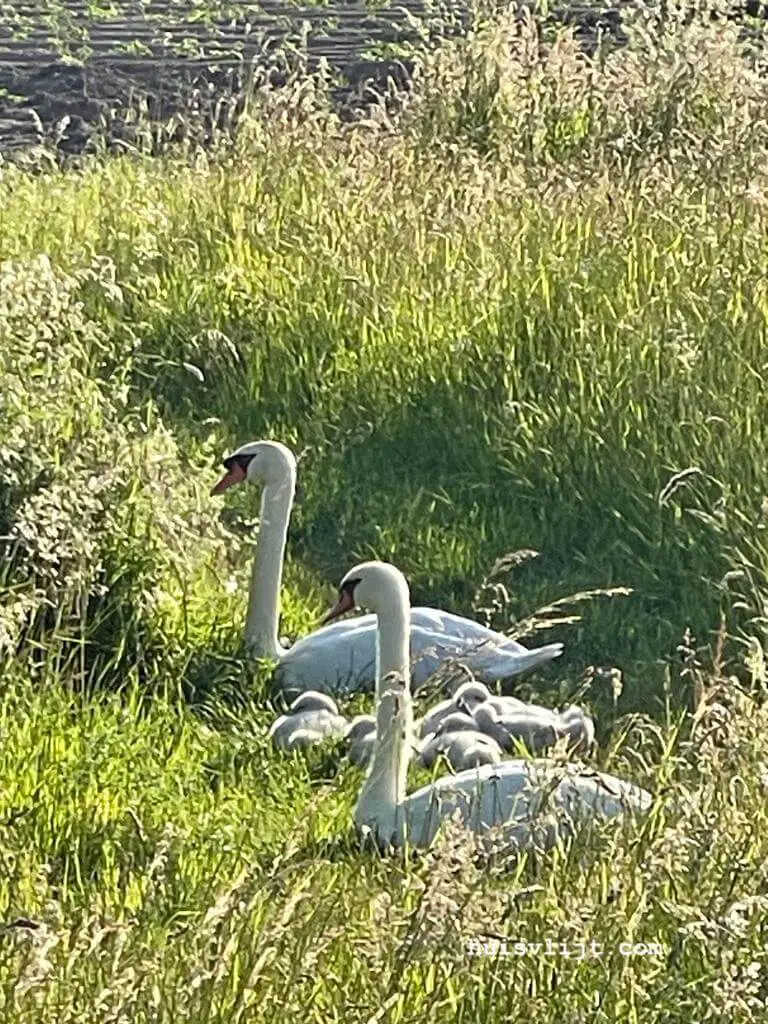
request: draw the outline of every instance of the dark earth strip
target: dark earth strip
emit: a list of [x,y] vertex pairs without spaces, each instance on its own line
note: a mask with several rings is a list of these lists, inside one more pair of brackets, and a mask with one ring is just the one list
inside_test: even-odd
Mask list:
[[[335,77],[332,99],[348,117],[363,102],[368,84],[382,90],[389,76],[402,88],[412,65],[402,53],[403,44],[431,44],[466,28],[469,16],[466,5],[447,1],[439,8],[421,0],[405,0],[404,4],[376,7],[336,0],[318,6],[297,6],[277,0],[229,3],[201,0],[0,0],[0,156],[19,153],[46,141],[64,154],[77,154],[92,149],[97,135],[113,146],[137,143],[136,110],[143,109],[145,122],[164,123],[179,113],[173,137],[178,138],[196,120],[209,138],[213,124],[224,128],[232,119],[253,75],[270,67],[270,80],[279,83],[287,65],[275,56],[280,45],[306,53],[308,68],[315,69],[324,57]],[[621,43],[620,9],[596,4],[573,4],[553,10],[548,20],[555,24],[573,24],[585,48],[594,45],[598,32]],[[746,14],[758,14],[756,3]]]

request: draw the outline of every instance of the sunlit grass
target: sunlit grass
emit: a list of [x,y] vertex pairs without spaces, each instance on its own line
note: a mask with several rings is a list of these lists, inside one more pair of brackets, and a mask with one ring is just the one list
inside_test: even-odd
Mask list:
[[[343,126],[305,84],[266,100],[233,144],[90,160],[65,172],[2,166],[0,174],[0,597],[0,914],[0,1005],[8,1024],[77,1021],[575,1021],[758,1020],[765,1007],[765,624],[766,364],[768,92],[729,25],[707,21],[636,32],[628,49],[586,60],[566,38],[539,57],[536,22],[486,24],[421,65],[414,95],[394,119],[375,113],[361,126]],[[248,665],[239,652],[256,504],[253,489],[212,500],[215,463],[230,445],[268,435],[301,453],[280,631],[294,637],[312,628],[346,568],[363,557],[391,558],[409,575],[415,600],[466,611],[509,630],[546,605],[530,642],[563,639],[566,657],[520,689],[565,701],[581,690],[599,715],[600,762],[656,792],[659,806],[638,834],[607,831],[564,853],[516,864],[481,864],[451,836],[435,856],[380,861],[351,834],[351,809],[361,776],[332,749],[283,759],[265,741],[275,711],[264,667]],[[528,942],[599,943],[601,956],[469,957],[465,944],[474,935]],[[632,596],[556,603],[596,588],[632,588]],[[664,953],[627,957],[619,943],[659,943]],[[528,550],[497,577],[481,584],[501,555]],[[650,714],[635,722],[619,716],[637,707]]]
[[[642,830],[608,829],[566,852],[513,864],[479,859],[454,831],[431,855],[382,861],[360,848],[350,833],[348,808],[361,774],[349,766],[328,773],[321,756],[280,758],[263,741],[264,711],[245,708],[236,723],[207,725],[176,701],[155,700],[143,710],[135,692],[108,699],[65,696],[58,680],[38,676],[29,682],[7,681],[2,719],[2,902],[7,923],[0,982],[8,1022],[78,1020],[282,1020],[309,1013],[312,1020],[368,1020],[385,1006],[386,1020],[413,1020],[427,1012],[439,1019],[552,1021],[596,1014],[598,1019],[690,1020],[705,1010],[748,1022],[764,1006],[765,818],[763,786],[754,772],[766,755],[764,712],[726,680],[710,681],[693,735],[673,720],[660,728],[638,722],[609,766],[654,787],[660,802]],[[506,955],[472,956],[470,940],[489,945],[507,939]]]
[[[504,550],[532,546],[545,554],[516,594],[516,613],[571,589],[620,583],[637,589],[631,602],[604,606],[568,641],[574,658],[638,662],[668,654],[687,623],[704,639],[718,601],[712,585],[724,576],[723,537],[695,514],[719,507],[754,517],[764,490],[763,348],[766,292],[761,160],[766,138],[762,86],[747,73],[719,70],[732,53],[726,31],[705,37],[700,66],[689,64],[683,80],[670,43],[654,50],[657,81],[650,81],[638,55],[611,57],[599,72],[564,45],[543,69],[531,63],[528,89],[515,76],[527,68],[523,40],[498,78],[479,156],[475,130],[466,139],[467,98],[440,99],[449,70],[431,70],[404,133],[348,133],[324,117],[287,130],[253,125],[236,151],[213,158],[107,161],[76,173],[30,178],[7,170],[2,177],[2,252],[19,259],[45,250],[58,266],[75,269],[96,255],[113,261],[115,289],[94,301],[95,316],[108,323],[117,351],[130,352],[143,383],[189,446],[215,428],[221,446],[270,433],[308,451],[301,468],[301,499],[295,514],[291,548],[332,581],[353,558],[374,553],[399,561],[420,596],[465,605],[487,565]],[[692,465],[702,470],[663,507],[657,498],[672,474]],[[572,108],[593,113],[577,131]],[[486,60],[479,40],[464,60]],[[684,58],[694,44],[678,31]],[[730,86],[716,99],[712,79]]]

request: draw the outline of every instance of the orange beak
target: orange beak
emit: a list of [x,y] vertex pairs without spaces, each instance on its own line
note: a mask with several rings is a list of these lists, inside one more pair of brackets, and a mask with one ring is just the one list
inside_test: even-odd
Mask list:
[[342,591],[336,604],[321,620],[321,626],[326,624],[355,608],[354,596],[347,591]]
[[217,495],[222,493],[232,486],[236,486],[244,481],[246,477],[246,471],[237,463],[233,463],[222,478],[211,490],[211,495]]

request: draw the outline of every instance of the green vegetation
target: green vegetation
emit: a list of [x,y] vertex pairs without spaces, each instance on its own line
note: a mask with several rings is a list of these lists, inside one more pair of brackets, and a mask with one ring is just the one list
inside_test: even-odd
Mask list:
[[[0,1009],[7,1024],[86,1022],[415,1021],[757,1021],[767,1009],[764,646],[767,605],[765,515],[768,93],[732,23],[708,18],[636,26],[628,47],[587,60],[566,36],[539,54],[537,20],[486,22],[421,63],[415,93],[396,118],[375,110],[357,127],[338,123],[318,86],[260,97],[234,143],[88,161],[66,171],[0,166],[0,916]],[[544,605],[593,588],[633,587],[632,597],[574,602],[534,616],[541,627],[576,609],[583,619],[529,636],[566,642],[566,657],[521,691],[572,696],[587,665],[620,665],[626,686],[614,709],[610,694],[586,692],[601,712],[601,762],[663,797],[640,834],[605,828],[566,852],[513,864],[480,858],[453,835],[432,855],[381,860],[361,848],[349,825],[360,774],[329,750],[283,759],[268,748],[268,671],[243,659],[240,644],[256,496],[249,488],[223,502],[207,497],[223,449],[268,435],[304,452],[285,583],[283,633],[312,629],[345,569],[361,557],[392,558],[410,577],[415,600],[482,614],[513,630]],[[528,942],[599,943],[601,956],[468,957],[467,940],[489,934]],[[501,555],[533,548],[541,558],[519,558],[510,578],[481,584]],[[660,943],[664,953],[628,957],[619,943]]]

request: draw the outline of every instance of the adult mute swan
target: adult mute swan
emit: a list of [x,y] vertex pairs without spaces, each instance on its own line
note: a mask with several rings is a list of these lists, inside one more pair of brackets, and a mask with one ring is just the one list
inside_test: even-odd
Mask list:
[[393,565],[371,561],[354,567],[341,582],[338,602],[325,618],[329,620],[358,604],[373,608],[378,622],[381,677],[377,680],[376,743],[373,758],[353,815],[358,830],[371,833],[382,846],[409,844],[422,847],[430,846],[443,820],[457,814],[466,827],[478,833],[500,825],[512,846],[550,846],[592,818],[612,818],[629,812],[646,813],[652,802],[651,795],[637,786],[607,774],[595,772],[573,763],[561,764],[551,760],[509,760],[445,777],[407,796],[406,787],[413,718],[409,681],[408,633],[409,593],[405,578]]
[[[253,567],[246,623],[246,643],[255,656],[277,661],[276,682],[287,692],[298,693],[310,687],[327,692],[348,693],[373,689],[376,677],[376,616],[371,614],[326,626],[303,638],[287,649],[280,644],[278,637],[281,580],[288,525],[294,497],[297,462],[289,449],[276,441],[257,441],[242,446],[224,460],[226,472],[210,493],[219,495],[229,488],[247,482],[263,484],[259,538]],[[410,645],[413,685],[418,688],[442,663],[450,659],[461,661],[478,677],[490,681],[514,676],[558,657],[562,652],[562,643],[554,643],[532,650],[471,620],[432,608],[413,608],[410,619]]]
[[292,703],[287,714],[279,716],[269,729],[268,735],[277,749],[287,751],[311,746],[328,737],[343,736],[348,726],[347,719],[339,714],[337,705],[328,695],[315,691],[306,691]]

